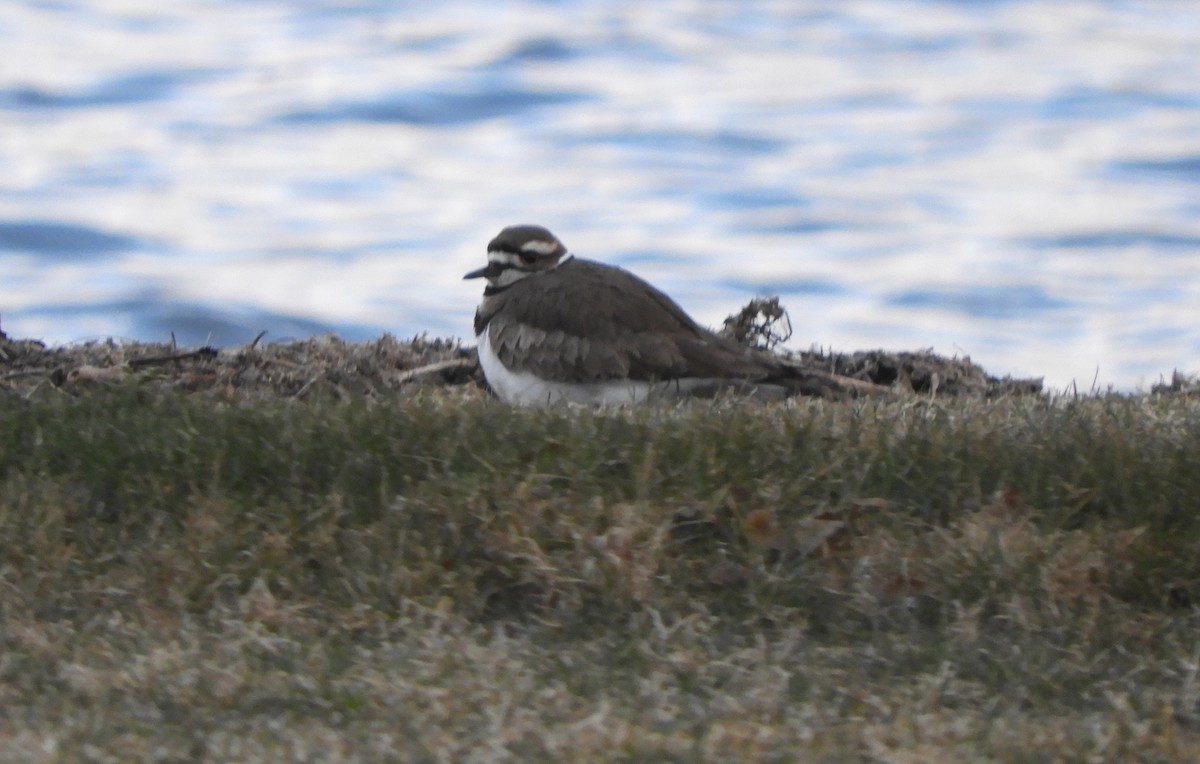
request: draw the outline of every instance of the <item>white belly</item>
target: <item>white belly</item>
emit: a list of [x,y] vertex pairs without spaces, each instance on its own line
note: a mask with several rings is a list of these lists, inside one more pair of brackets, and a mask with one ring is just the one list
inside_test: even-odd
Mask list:
[[489,384],[500,399],[508,403],[527,406],[546,406],[565,402],[605,406],[643,403],[657,389],[670,387],[674,383],[662,383],[654,385],[648,382],[623,380],[588,383],[567,383],[544,380],[530,373],[510,370],[503,364],[490,346],[487,328],[477,336],[479,362]]

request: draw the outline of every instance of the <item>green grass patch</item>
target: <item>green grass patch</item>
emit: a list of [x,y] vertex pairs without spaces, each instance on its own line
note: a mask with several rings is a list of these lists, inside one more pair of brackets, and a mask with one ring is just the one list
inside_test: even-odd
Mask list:
[[514,410],[467,389],[431,390],[389,400],[224,402],[128,384],[74,398],[53,388],[0,400],[0,748],[25,761],[1008,761],[1186,760],[1199,747],[1200,403],[1183,397],[1015,398],[833,402],[800,400],[778,407],[723,401],[625,411]]

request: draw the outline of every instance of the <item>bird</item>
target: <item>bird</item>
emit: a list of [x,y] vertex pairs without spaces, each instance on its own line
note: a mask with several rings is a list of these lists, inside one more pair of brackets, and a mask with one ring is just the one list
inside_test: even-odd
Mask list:
[[487,244],[487,265],[464,275],[464,279],[488,280],[474,320],[479,362],[488,386],[503,402],[524,406],[545,406],[564,403],[616,406],[692,396],[710,397],[724,390],[737,390],[760,397],[777,398],[802,389],[801,373],[775,356],[740,345],[698,324],[669,296],[624,268],[574,256],[552,232],[541,225],[523,224],[506,227]]

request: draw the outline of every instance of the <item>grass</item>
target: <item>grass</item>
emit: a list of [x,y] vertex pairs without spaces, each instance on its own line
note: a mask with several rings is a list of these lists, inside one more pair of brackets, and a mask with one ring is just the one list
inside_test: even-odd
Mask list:
[[864,761],[897,762],[1189,761],[1200,748],[1200,402],[1183,396],[963,399],[757,405],[728,401],[618,412],[513,410],[472,390],[444,388],[386,400],[226,402],[128,383],[73,398],[52,388],[0,398],[0,746],[13,761],[515,761]]

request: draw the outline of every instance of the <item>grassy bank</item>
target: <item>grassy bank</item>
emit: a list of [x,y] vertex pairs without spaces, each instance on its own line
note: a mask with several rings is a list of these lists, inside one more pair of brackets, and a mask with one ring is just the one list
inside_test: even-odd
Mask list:
[[51,387],[0,398],[0,750],[20,761],[1188,761],[1200,747],[1200,401],[1183,397],[1003,398],[855,402],[801,401],[777,407],[727,402],[620,412],[513,410],[466,388],[431,390],[377,402],[221,401],[128,383],[74,397]]

